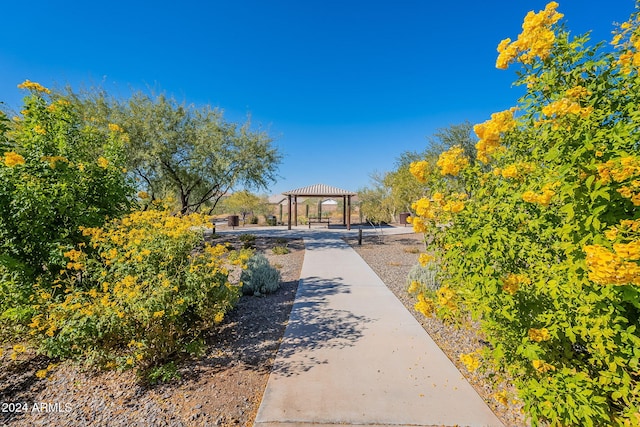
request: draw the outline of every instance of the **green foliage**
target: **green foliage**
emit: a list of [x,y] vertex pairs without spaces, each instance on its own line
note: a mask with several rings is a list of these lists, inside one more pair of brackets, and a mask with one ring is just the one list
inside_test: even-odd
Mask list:
[[390,189],[385,185],[383,176],[376,175],[372,175],[372,186],[358,190],[358,198],[360,201],[360,210],[365,219],[374,223],[393,222],[395,217],[396,209],[391,198]]
[[277,255],[282,255],[287,254],[291,251],[285,246],[275,246],[272,250],[273,253]]
[[243,243],[243,248],[248,249],[254,248],[256,237],[256,235],[247,233],[248,234],[242,234],[239,236],[239,240]]
[[84,240],[78,227],[100,226],[108,217],[119,217],[130,209],[130,198],[133,189],[124,172],[124,144],[127,137],[116,128],[99,129],[90,122],[84,122],[68,101],[64,99],[51,100],[48,90],[36,83],[27,81],[19,86],[31,92],[25,98],[21,116],[8,123],[4,114],[0,114],[0,213],[0,270],[3,276],[0,288],[0,306],[26,304],[32,293],[32,284],[37,282],[44,287],[66,263],[61,253]]
[[269,209],[268,201],[266,197],[260,197],[245,190],[241,191],[235,192],[233,194],[223,200],[223,207],[228,213],[239,214],[242,218],[243,224],[245,224],[247,215],[250,215],[250,223],[257,224],[258,220],[257,215],[268,213]]
[[414,202],[413,228],[432,236],[430,247],[442,269],[439,275],[442,285],[435,298],[427,292],[418,293],[418,305],[426,313],[433,312],[432,305],[448,307],[448,314],[464,318],[469,311],[479,320],[492,348],[483,355],[512,376],[533,425],[632,426],[640,425],[640,332],[637,328],[640,315],[640,174],[638,101],[640,93],[638,40],[640,36],[636,14],[618,29],[613,50],[599,45],[589,48],[587,36],[572,38],[548,11],[546,17],[523,26],[524,31],[553,32],[550,37],[523,37],[510,46],[508,41],[501,44],[499,66],[521,60],[518,84],[527,86],[526,94],[520,99],[516,110],[494,114],[490,120],[474,127],[479,139],[474,163],[463,150],[452,149],[442,154],[435,167],[427,162],[411,164],[411,172],[422,182],[429,195]]
[[170,362],[151,369],[146,376],[150,384],[154,384],[167,383],[181,378],[176,365],[174,362]]
[[246,268],[242,273],[240,279],[242,283],[242,292],[246,295],[253,295],[258,296],[264,294],[272,293],[279,289],[281,276],[279,271],[275,268],[271,266],[267,258],[263,255],[258,253],[252,256],[249,260]]
[[128,134],[129,169],[134,172],[153,200],[157,198],[176,197],[181,214],[205,209],[214,210],[219,200],[235,186],[260,189],[266,189],[268,184],[273,181],[281,156],[272,143],[272,139],[263,130],[253,131],[249,120],[243,124],[226,122],[221,111],[207,107],[197,108],[178,103],[175,99],[161,95],[153,97],[139,92],[134,94],[127,100],[121,100],[111,97],[103,91],[94,91],[86,94],[72,94],[72,99],[86,114],[104,125],[108,122],[118,123]]
[[32,308],[34,312],[29,327],[42,352],[52,357],[72,357],[107,368],[134,368],[145,370],[162,365],[181,353],[194,353],[203,332],[220,323],[239,298],[240,287],[229,282],[229,266],[243,266],[250,257],[250,252],[230,252],[223,245],[213,246],[204,244],[203,229],[210,223],[206,217],[194,214],[182,217],[171,216],[167,211],[148,210],[134,212],[118,220],[112,220],[103,227],[85,228],[82,233],[89,239],[86,246],[79,246],[66,252],[67,267],[56,280],[52,290],[37,286]]
[[277,220],[275,216],[265,216],[265,220],[267,225],[272,226],[276,226],[277,224]]

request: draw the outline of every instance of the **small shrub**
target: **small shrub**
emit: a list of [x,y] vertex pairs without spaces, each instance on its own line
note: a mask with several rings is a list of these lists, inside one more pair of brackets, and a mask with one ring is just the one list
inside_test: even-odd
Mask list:
[[253,295],[257,296],[274,292],[279,288],[281,275],[278,270],[270,265],[266,257],[262,254],[256,254],[249,259],[247,264],[247,268],[241,273],[240,280],[243,284],[242,289],[243,294],[248,295]]
[[242,234],[238,237],[241,242],[246,243],[250,243],[255,241],[256,237],[256,235],[252,234]]
[[252,234],[243,234],[239,236],[239,240],[244,243],[243,244],[243,248],[247,249],[251,249],[254,248],[255,240],[256,240],[256,236]]
[[148,373],[147,378],[151,384],[167,383],[177,379],[180,379],[181,377],[174,362],[170,362],[163,365],[153,369]]
[[258,217],[256,216],[252,216],[251,218],[250,216],[249,223],[252,224],[258,224]]
[[[99,228],[84,228],[82,232],[89,242],[66,252],[67,268],[61,271],[52,290],[34,283],[33,314],[29,328],[41,351],[51,357],[83,359],[86,363],[109,368],[127,369],[134,368],[153,373],[152,369],[163,365],[180,353],[197,353],[198,343],[203,333],[221,321],[240,296],[240,287],[231,283],[229,267],[246,263],[251,255],[248,251],[230,252],[223,245],[211,246],[203,243],[204,239],[200,226],[208,220],[197,214],[180,217],[173,216],[167,211],[148,210],[144,212],[135,212],[119,220],[114,220]],[[158,378],[167,377],[166,371],[159,367]]]
[[428,262],[424,267],[420,264],[417,264],[411,268],[407,276],[406,282],[409,287],[414,281],[417,282],[427,290],[434,293],[440,289],[440,284],[437,279],[438,265],[432,262]]
[[275,246],[272,250],[273,254],[280,255],[288,254],[291,251],[285,246]]
[[404,252],[410,254],[417,254],[421,252],[420,249],[421,248],[415,247],[404,248]]

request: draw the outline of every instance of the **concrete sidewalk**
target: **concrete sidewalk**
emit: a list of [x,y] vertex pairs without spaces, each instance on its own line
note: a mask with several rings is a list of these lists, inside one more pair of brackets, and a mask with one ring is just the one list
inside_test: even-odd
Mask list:
[[254,427],[312,427],[341,425],[375,426],[503,426],[494,414],[420,325],[355,251],[333,233],[316,233],[305,238],[306,251],[298,291],[287,327],[255,421]]

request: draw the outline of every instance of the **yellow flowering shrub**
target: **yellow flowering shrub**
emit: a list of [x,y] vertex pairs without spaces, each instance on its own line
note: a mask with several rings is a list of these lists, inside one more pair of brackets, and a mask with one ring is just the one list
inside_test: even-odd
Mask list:
[[410,172],[417,180],[424,183],[429,172],[429,166],[428,162],[424,161],[420,161],[416,162],[412,162],[410,165]]
[[[107,217],[117,217],[129,211],[131,204],[130,197],[134,187],[120,169],[125,162],[121,136],[95,131],[90,134],[83,132],[84,122],[68,101],[61,99],[55,100],[48,89],[28,80],[18,86],[28,91],[20,117],[10,121],[0,112],[0,320],[0,327],[7,329],[7,321],[25,323],[31,310],[28,298],[34,294],[33,282],[50,292],[55,273],[72,262],[71,270],[79,270],[80,262],[65,259],[64,252],[85,239],[79,231],[79,226],[101,226]],[[102,157],[109,163],[102,167],[97,163]]]
[[556,38],[552,26],[562,18],[563,14],[557,12],[558,3],[554,2],[550,2],[543,11],[536,13],[532,11],[527,14],[522,25],[523,31],[513,43],[510,39],[503,40],[498,47],[499,56],[496,62],[496,67],[502,69],[506,69],[511,62],[518,60],[526,64],[530,64],[537,58],[544,60],[550,55]]
[[479,140],[476,145],[477,153],[477,158],[484,163],[489,163],[490,159],[505,148],[501,146],[501,136],[515,127],[516,123],[513,116],[515,109],[511,109],[501,112],[492,114],[491,119],[483,123],[475,125],[473,129]]
[[152,210],[136,211],[120,219],[112,220],[103,227],[83,228],[81,233],[88,238],[87,244],[65,252],[68,267],[61,271],[52,292],[38,288],[34,298],[35,313],[29,325],[32,335],[39,341],[43,351],[53,357],[75,357],[106,368],[136,368],[145,369],[164,363],[170,357],[188,350],[192,344],[201,338],[202,333],[223,320],[225,313],[233,307],[240,294],[240,286],[231,280],[231,269],[245,265],[250,255],[250,251],[230,252],[223,245],[211,246],[203,243],[203,230],[211,224],[205,215],[173,216],[169,211]]
[[441,175],[449,175],[456,176],[463,169],[469,165],[469,160],[464,155],[463,147],[455,146],[441,154],[437,162],[437,165],[440,169]]
[[[637,12],[614,32],[613,47],[589,46],[588,36],[571,36],[563,27],[554,1],[541,12],[530,12],[515,43],[508,39],[499,44],[498,69],[518,63],[518,82],[527,90],[514,108],[492,115],[490,120],[475,126],[477,162],[463,165],[452,152],[443,153],[436,170],[412,165],[424,187],[424,197],[414,203],[411,221],[415,231],[426,233],[427,251],[439,264],[439,291],[431,293],[419,284],[409,286],[420,312],[463,319],[469,314],[478,320],[489,344],[480,363],[490,363],[509,373],[533,425],[638,426],[640,410],[640,232],[640,116],[637,111],[640,94],[640,20]],[[476,357],[465,354],[463,362],[472,369],[476,368]],[[463,200],[453,193],[467,195]]]

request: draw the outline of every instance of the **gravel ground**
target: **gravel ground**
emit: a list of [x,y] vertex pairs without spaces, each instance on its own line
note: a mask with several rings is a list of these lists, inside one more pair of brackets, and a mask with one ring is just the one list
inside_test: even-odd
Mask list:
[[[141,384],[132,372],[93,372],[84,370],[75,363],[61,362],[46,381],[35,379],[35,372],[53,361],[27,351],[16,361],[10,361],[8,357],[0,358],[0,426],[252,426],[295,296],[304,254],[302,240],[288,240],[289,254],[275,256],[270,249],[279,244],[274,239],[257,238],[256,249],[264,253],[282,273],[281,290],[267,297],[243,297],[219,328],[211,332],[206,353],[202,358],[180,361],[178,367],[181,379],[167,384],[148,386]],[[400,236],[366,237],[360,247],[355,239],[348,241],[410,311],[488,403],[507,427],[526,427],[519,403],[511,402],[509,406],[500,405],[491,396],[494,390],[485,375],[468,373],[459,361],[459,354],[476,350],[482,343],[476,330],[459,330],[434,319],[425,318],[413,309],[414,302],[406,291],[405,278],[411,267],[417,263],[417,253],[423,247],[420,235],[409,234]],[[223,241],[229,241],[237,247],[241,245],[235,236],[225,236]],[[502,383],[499,388],[509,388]]]
[[357,237],[346,241],[353,247],[413,315],[487,403],[506,427],[524,427],[528,426],[521,411],[521,403],[513,400],[506,406],[496,401],[492,396],[495,391],[506,390],[513,396],[517,395],[515,389],[505,381],[492,385],[490,379],[492,372],[482,374],[478,372],[470,373],[459,359],[460,354],[472,352],[484,345],[481,334],[477,328],[460,329],[444,323],[435,317],[427,318],[414,309],[415,299],[408,294],[406,279],[408,272],[418,261],[418,253],[424,250],[423,235],[412,233],[401,235],[366,236],[361,247],[357,243]]

